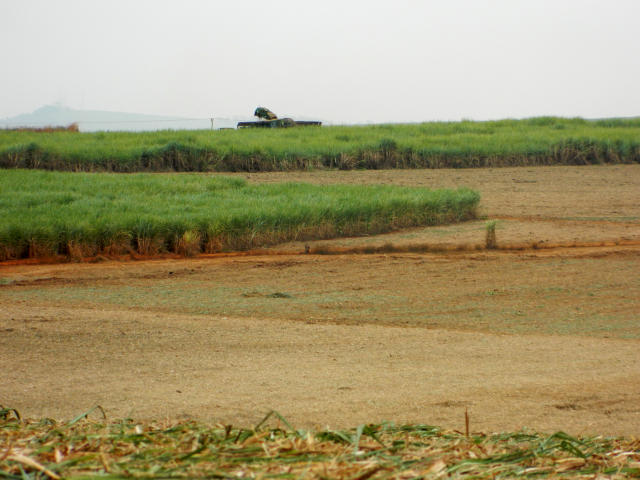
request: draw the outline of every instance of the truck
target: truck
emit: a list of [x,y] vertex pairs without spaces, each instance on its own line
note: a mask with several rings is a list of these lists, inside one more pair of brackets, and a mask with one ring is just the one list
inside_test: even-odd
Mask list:
[[296,121],[291,118],[279,118],[270,110],[264,107],[257,107],[253,115],[261,120],[256,121],[238,122],[236,128],[286,128],[300,126],[321,126],[323,122],[317,121]]

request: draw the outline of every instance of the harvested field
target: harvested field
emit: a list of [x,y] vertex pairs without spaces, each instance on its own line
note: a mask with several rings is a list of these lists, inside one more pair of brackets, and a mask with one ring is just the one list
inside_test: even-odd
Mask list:
[[[573,434],[637,435],[640,430],[640,276],[640,166],[524,168],[462,171],[450,170],[250,174],[251,183],[290,180],[317,183],[381,183],[438,187],[469,187],[481,192],[481,213],[496,221],[497,250],[473,248],[484,241],[485,221],[410,230],[383,236],[342,239],[307,245],[333,255],[304,254],[305,244],[285,244],[258,255],[115,261],[89,264],[30,265],[17,262],[0,266],[0,358],[5,370],[0,404],[18,409],[26,417],[71,418],[99,403],[111,418],[186,419],[254,425],[271,409],[279,410],[295,427],[343,428],[370,422],[425,423],[463,431],[464,413],[468,409],[472,431],[511,431],[526,427],[545,432],[563,430]],[[364,254],[363,246],[385,246],[387,252]],[[402,246],[441,246],[415,252]]]

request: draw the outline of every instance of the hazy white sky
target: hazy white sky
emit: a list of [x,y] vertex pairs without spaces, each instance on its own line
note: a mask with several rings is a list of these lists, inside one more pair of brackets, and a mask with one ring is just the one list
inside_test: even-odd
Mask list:
[[94,109],[205,118],[252,114],[254,107],[264,105],[280,115],[302,115],[339,123],[514,118],[544,115],[599,117],[640,115],[640,0],[386,0],[218,0],[0,0],[0,118],[30,112],[45,104],[60,103],[73,108]]

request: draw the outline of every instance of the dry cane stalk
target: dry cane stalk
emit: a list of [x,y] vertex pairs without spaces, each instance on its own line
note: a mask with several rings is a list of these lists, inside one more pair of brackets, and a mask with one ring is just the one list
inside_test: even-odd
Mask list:
[[16,461],[33,468],[42,472],[51,478],[55,480],[60,480],[61,477],[34,460],[20,453],[12,453],[8,458],[8,459]]
[[465,433],[466,437],[469,437],[469,421],[468,408],[465,408]]

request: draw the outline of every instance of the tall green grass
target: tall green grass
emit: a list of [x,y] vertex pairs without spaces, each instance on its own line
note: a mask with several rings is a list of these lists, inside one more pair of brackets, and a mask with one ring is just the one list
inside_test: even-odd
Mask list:
[[314,127],[283,129],[252,129],[213,131],[167,131],[140,133],[107,132],[93,133],[54,132],[46,133],[0,131],[0,168],[36,168],[56,170],[133,172],[140,171],[264,171],[321,168],[353,169],[358,168],[450,168],[534,165],[575,165],[605,163],[640,163],[640,119],[612,119],[593,121],[576,118],[540,117],[522,120],[442,122],[396,125]]
[[251,185],[243,179],[195,174],[183,175],[80,173],[15,170],[0,170],[0,259],[64,255],[75,257],[132,252],[151,255],[161,252],[173,252],[186,255],[227,250],[244,250],[291,240],[319,239],[365,233],[379,233],[405,227],[453,222],[474,218],[480,194],[469,190],[434,190],[385,186],[314,185],[290,183],[262,185]]

